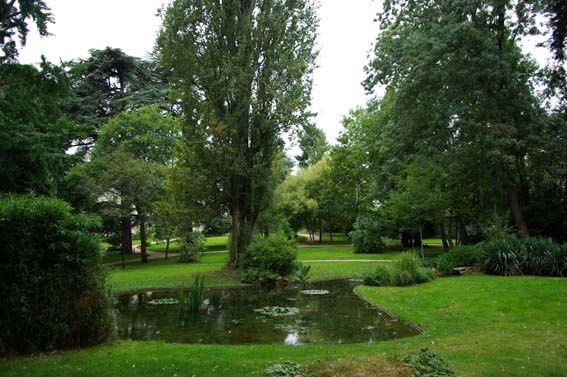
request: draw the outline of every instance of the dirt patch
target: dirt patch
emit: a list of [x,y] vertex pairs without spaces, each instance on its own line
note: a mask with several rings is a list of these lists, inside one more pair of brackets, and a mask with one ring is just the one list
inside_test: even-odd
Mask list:
[[306,368],[309,376],[318,377],[410,377],[412,370],[408,365],[384,356],[373,356],[371,357],[349,357],[310,365]]

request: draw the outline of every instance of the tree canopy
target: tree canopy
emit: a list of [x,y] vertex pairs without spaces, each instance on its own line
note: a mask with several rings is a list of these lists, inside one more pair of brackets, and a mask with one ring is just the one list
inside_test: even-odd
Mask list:
[[[240,253],[244,253],[250,241],[251,233],[258,216],[268,205],[272,193],[268,183],[273,158],[282,148],[282,132],[307,123],[310,115],[307,109],[310,102],[311,76],[314,66],[315,52],[314,47],[317,24],[314,1],[308,0],[285,1],[281,0],[240,1],[232,0],[220,3],[213,1],[174,0],[163,12],[163,27],[157,42],[159,53],[175,93],[179,93],[185,118],[184,134],[194,159],[189,159],[194,171],[206,178],[208,184],[196,193],[203,198],[217,197],[219,201],[208,205],[219,208],[219,212],[230,212],[232,219],[231,267],[237,267]],[[211,197],[210,190],[219,193]]]

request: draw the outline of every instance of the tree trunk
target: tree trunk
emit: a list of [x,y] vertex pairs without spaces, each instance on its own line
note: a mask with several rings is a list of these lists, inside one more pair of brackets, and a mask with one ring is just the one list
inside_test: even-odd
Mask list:
[[319,243],[322,243],[323,237],[322,222],[322,218],[320,214],[319,217]]
[[242,215],[242,212],[240,208],[236,207],[231,211],[232,223],[232,227],[231,236],[232,236],[230,248],[230,259],[228,265],[229,268],[234,269],[238,268],[241,254],[247,249],[251,241],[251,226],[247,217]]
[[165,258],[166,261],[168,258],[168,252],[170,243],[170,239],[168,237],[166,240]]
[[141,263],[146,263],[148,262],[147,249],[146,234],[145,221],[141,216],[142,220],[140,222],[140,229],[141,249]]
[[466,226],[462,218],[460,217],[459,216],[458,223],[459,235],[460,245],[464,245],[467,244],[468,235],[466,231]]
[[419,228],[420,243],[420,247],[422,259],[423,261],[425,257],[424,254],[423,237],[423,227],[424,225],[422,221],[420,221]]
[[401,242],[403,247],[408,248],[412,246],[411,237],[409,233],[407,232],[402,232],[401,235]]
[[444,225],[444,221],[441,221],[439,225],[439,231],[442,241],[444,250],[449,250],[450,248],[449,243],[447,239],[447,234],[446,236]]
[[523,238],[528,237],[529,233],[527,225],[524,219],[521,207],[519,196],[515,185],[512,183],[508,185],[508,189],[509,203],[513,218],[518,231],[518,235]]
[[132,230],[131,221],[129,216],[124,216],[121,221],[122,223],[122,250],[124,254],[132,254]]
[[333,234],[332,227],[333,225],[331,219],[331,212],[330,209],[328,214],[329,230],[330,240],[332,243],[333,239]]

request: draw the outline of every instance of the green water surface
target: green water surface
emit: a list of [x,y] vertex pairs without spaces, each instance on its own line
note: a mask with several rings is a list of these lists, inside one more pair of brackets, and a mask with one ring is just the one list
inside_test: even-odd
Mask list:
[[[316,283],[304,289],[328,290],[329,294],[319,295],[302,294],[302,289],[293,287],[271,290],[251,287],[239,288],[214,288],[206,290],[205,303],[200,313],[188,314],[181,303],[154,305],[149,304],[164,299],[182,300],[187,291],[171,290],[155,292],[143,291],[118,297],[118,336],[123,339],[144,340],[162,340],[170,342],[228,344],[279,343],[294,345],[310,343],[350,343],[373,342],[416,335],[415,329],[380,311],[357,296],[353,292],[354,282],[345,280],[336,280]],[[286,308],[292,315],[270,316],[257,311],[267,307]]]

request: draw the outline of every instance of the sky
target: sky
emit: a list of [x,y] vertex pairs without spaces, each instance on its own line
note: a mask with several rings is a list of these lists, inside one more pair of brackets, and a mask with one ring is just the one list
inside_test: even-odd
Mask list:
[[[357,106],[364,106],[368,99],[361,84],[365,76],[364,67],[369,61],[368,55],[378,33],[378,24],[373,21],[380,7],[381,0],[319,0],[319,14],[320,22],[318,44],[319,54],[313,79],[312,110],[317,114],[315,120],[316,125],[325,131],[329,142],[334,143],[342,128],[341,119]],[[102,49],[108,46],[121,49],[128,54],[139,57],[146,57],[153,47],[161,21],[155,14],[165,0],[45,0],[55,18],[55,24],[49,25],[50,37],[40,38],[37,32],[31,31],[28,36],[27,44],[20,52],[20,63],[38,63],[42,54],[54,63],[88,56],[88,50],[93,48]],[[545,51],[534,49],[535,41],[523,47],[534,55],[540,64],[545,63]],[[298,150],[297,147],[291,149],[291,155],[297,154]]]
[[[378,26],[373,21],[379,7],[379,0],[351,0],[347,2],[340,0],[320,0],[319,16],[320,20],[318,43],[319,54],[313,79],[312,110],[316,113],[315,124],[326,132],[328,141],[333,143],[341,129],[341,119],[357,106],[363,106],[367,99],[361,83],[365,77],[363,67],[368,61],[367,57],[378,31]],[[88,50],[93,48],[100,49],[107,47],[120,48],[129,55],[144,57],[151,51],[160,25],[160,19],[156,16],[157,10],[162,4],[164,0],[47,0],[46,4],[50,7],[55,18],[55,24],[49,25],[50,37],[42,38],[33,30],[29,33],[26,46],[21,49],[19,59],[21,63],[38,63],[42,54],[50,61],[55,63],[88,56]]]

